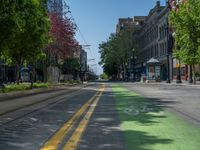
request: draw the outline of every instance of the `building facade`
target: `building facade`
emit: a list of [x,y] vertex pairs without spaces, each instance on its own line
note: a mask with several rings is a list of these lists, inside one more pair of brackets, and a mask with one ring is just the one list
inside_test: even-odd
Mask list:
[[116,26],[116,34],[120,33],[121,30],[132,29],[137,30],[143,25],[146,18],[146,16],[133,16],[135,17],[130,18],[132,17],[124,18],[119,18],[118,23]]
[[150,11],[147,17],[143,26],[139,31],[139,35],[137,39],[138,46],[136,52],[137,52],[137,56],[135,68],[136,71],[139,76],[147,76],[148,73],[146,68],[147,66],[147,62],[152,58],[156,59],[159,61],[160,65],[160,73],[159,78],[162,80],[172,79],[172,56],[171,58],[169,39],[170,39],[169,32],[168,22],[169,14],[169,10],[167,6],[161,6],[159,1],[157,1],[156,6],[152,9]]

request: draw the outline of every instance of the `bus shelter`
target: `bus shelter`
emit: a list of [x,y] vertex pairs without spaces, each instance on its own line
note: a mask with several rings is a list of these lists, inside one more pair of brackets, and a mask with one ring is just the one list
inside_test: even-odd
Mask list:
[[147,79],[147,80],[152,81],[160,81],[160,77],[161,65],[159,61],[160,60],[154,59],[156,58],[152,58],[148,61],[147,61],[146,65]]

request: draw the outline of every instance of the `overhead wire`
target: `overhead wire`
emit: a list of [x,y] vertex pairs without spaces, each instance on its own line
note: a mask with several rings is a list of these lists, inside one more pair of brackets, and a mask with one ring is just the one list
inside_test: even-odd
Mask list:
[[88,43],[87,42],[85,38],[78,25],[76,22],[75,18],[73,16],[71,10],[70,12],[70,7],[71,6],[67,5],[67,0],[64,0],[64,4],[68,9],[69,11],[68,12],[71,18],[74,22],[82,39],[85,45],[89,47],[87,48],[89,51],[92,58],[93,59],[95,60],[95,64],[96,62],[96,61],[92,51],[91,50]]

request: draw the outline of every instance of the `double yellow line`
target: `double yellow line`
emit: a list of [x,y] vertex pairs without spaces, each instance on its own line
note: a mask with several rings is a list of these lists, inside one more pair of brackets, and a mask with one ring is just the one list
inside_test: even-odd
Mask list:
[[42,150],[54,150],[58,149],[58,147],[62,142],[71,129],[74,127],[77,122],[87,109],[90,106],[89,110],[87,112],[83,118],[80,122],[78,126],[75,130],[70,138],[66,143],[63,148],[63,150],[75,150],[85,129],[86,128],[90,118],[93,113],[96,106],[105,88],[105,85],[102,85],[98,92],[83,105],[71,118],[71,119],[66,122],[49,140],[45,143],[41,149]]

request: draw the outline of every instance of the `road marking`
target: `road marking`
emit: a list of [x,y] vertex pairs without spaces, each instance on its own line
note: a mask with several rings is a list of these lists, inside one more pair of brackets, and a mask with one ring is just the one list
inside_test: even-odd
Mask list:
[[65,123],[49,140],[42,146],[41,150],[56,150],[61,142],[62,142],[65,137],[75,124],[77,121],[86,110],[90,104],[100,92],[100,89],[99,91],[95,93],[95,95],[86,102],[76,113],[72,116],[70,120]]
[[50,139],[51,140],[47,141],[41,149],[42,150],[56,150],[58,146],[62,141],[70,130],[74,125],[78,119],[87,108],[89,104],[90,103],[91,103],[93,99],[92,100],[93,96],[89,101],[82,106],[81,109],[74,114],[71,119],[64,124]]
[[98,101],[99,101],[102,94],[105,88],[106,87],[103,87],[95,100],[90,107],[90,108],[79,124],[78,126],[71,137],[65,145],[64,144],[63,150],[75,150],[85,130],[92,115],[94,111],[96,106],[97,106]]

